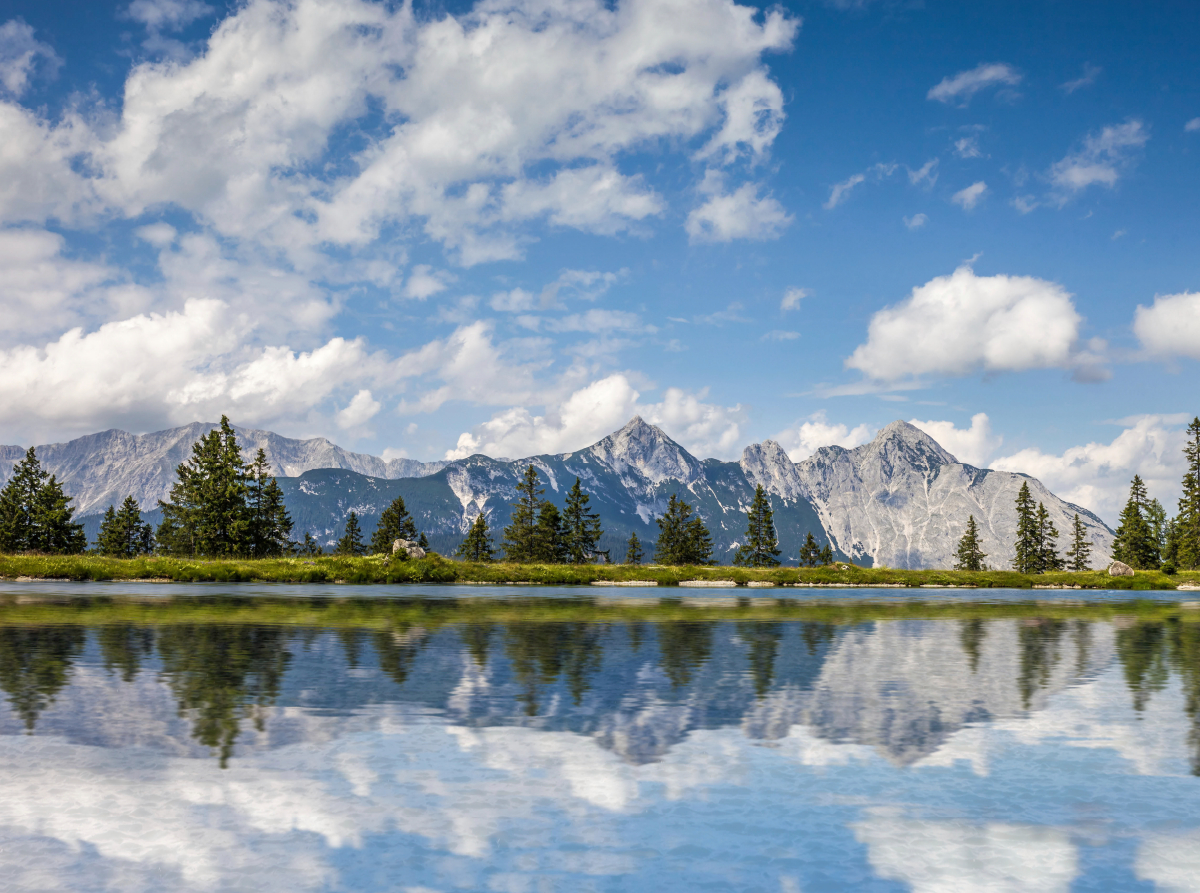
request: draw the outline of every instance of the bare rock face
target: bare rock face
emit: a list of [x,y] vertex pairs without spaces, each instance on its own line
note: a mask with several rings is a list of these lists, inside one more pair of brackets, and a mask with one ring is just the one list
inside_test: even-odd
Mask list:
[[1120,561],[1113,561],[1109,567],[1108,572],[1110,576],[1134,576],[1134,570],[1128,565]]
[[417,543],[403,539],[396,539],[393,544],[392,552],[393,556],[402,551],[408,559],[420,559],[426,557],[426,551],[420,546]]

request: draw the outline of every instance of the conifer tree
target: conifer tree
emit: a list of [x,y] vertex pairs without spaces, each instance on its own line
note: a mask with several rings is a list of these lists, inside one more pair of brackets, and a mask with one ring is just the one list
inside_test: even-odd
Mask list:
[[799,553],[799,565],[803,567],[817,567],[821,559],[821,552],[811,531],[808,531],[804,542]]
[[640,565],[644,557],[642,546],[635,530],[630,536],[627,546],[627,550],[624,563],[628,565]]
[[363,541],[357,513],[351,510],[347,517],[344,534],[336,543],[335,554],[346,556],[359,556],[367,553]]
[[153,531],[149,524],[142,523],[140,510],[137,502],[131,495],[126,497],[119,510],[110,505],[104,514],[96,545],[96,551],[106,556],[128,558],[143,554],[148,554],[153,551]]
[[1017,536],[1015,545],[1014,570],[1023,573],[1036,573],[1041,555],[1041,542],[1034,504],[1027,481],[1024,481],[1016,499],[1017,525]]
[[427,552],[431,550],[430,544],[424,532],[418,534],[417,545],[423,550]]
[[247,507],[248,475],[233,429],[226,416],[222,416],[220,425],[194,443],[191,458],[177,467],[177,481],[170,491],[169,502],[160,501],[163,517],[157,533],[160,548],[167,553],[181,555],[228,556],[247,555],[250,551],[250,514]]
[[513,512],[510,518],[510,522],[503,532],[502,548],[508,561],[519,563],[534,562],[537,551],[537,528],[539,512],[542,501],[540,497],[544,490],[538,486],[539,480],[536,468],[530,463],[521,482],[517,484],[517,501],[513,504]]
[[762,484],[756,486],[755,494],[747,514],[747,528],[744,542],[738,549],[734,558],[734,565],[752,567],[774,567],[780,565],[777,534],[773,522],[773,511]]
[[1077,512],[1073,519],[1071,546],[1066,555],[1066,569],[1073,572],[1084,572],[1090,570],[1090,554],[1092,545],[1088,537],[1086,528]]
[[290,536],[293,525],[292,519],[286,509],[283,493],[276,480],[270,473],[270,467],[263,449],[259,448],[255,460],[247,469],[248,546],[247,553],[256,558],[282,556],[291,550]]
[[834,560],[833,557],[833,552],[829,542],[820,548],[819,555],[818,554],[819,561],[822,566],[832,565]]
[[570,533],[561,514],[555,505],[549,501],[542,501],[535,530],[535,543],[533,560],[539,563],[554,564],[564,563],[568,560]]
[[978,572],[983,570],[983,560],[988,556],[981,551],[978,527],[973,515],[970,514],[965,532],[959,543],[957,553],[957,560],[953,569],[957,570]]
[[607,555],[596,548],[602,533],[598,512],[592,512],[589,507],[590,496],[582,490],[580,480],[577,476],[574,484],[568,492],[562,518],[567,531],[567,560],[573,564],[589,563],[603,553],[607,559]]
[[1145,517],[1145,511],[1148,503],[1145,486],[1138,474],[1131,483],[1130,496],[1120,516],[1113,548],[1113,557],[1135,569],[1150,569],[1159,567],[1158,548],[1154,541],[1154,534]]
[[485,515],[481,512],[472,524],[466,537],[459,547],[456,554],[465,560],[475,562],[487,562],[492,560],[494,550]]
[[391,554],[395,540],[401,539],[411,542],[417,542],[418,534],[415,523],[407,509],[403,497],[398,495],[382,513],[371,540],[370,549],[371,554]]
[[309,532],[305,530],[303,542],[299,546],[299,554],[306,556],[318,556],[325,553],[320,543]]
[[669,499],[666,513],[657,520],[659,534],[655,547],[655,558],[658,563],[669,565],[704,565],[712,563],[712,544],[709,532],[699,517],[692,517],[693,508],[673,493]]
[[1182,493],[1178,504],[1179,508],[1176,520],[1177,554],[1176,563],[1178,567],[1192,569],[1200,568],[1200,417],[1196,417],[1187,429],[1188,439],[1185,444],[1186,471],[1182,483]]
[[1038,549],[1034,573],[1044,573],[1063,569],[1064,563],[1057,550],[1057,542],[1059,534],[1042,502],[1039,502],[1035,516],[1038,534]]
[[24,459],[17,463],[8,482],[0,492],[0,552],[15,553],[29,551],[36,547],[37,534],[35,530],[38,496],[49,475],[42,469],[34,448],[30,447]]

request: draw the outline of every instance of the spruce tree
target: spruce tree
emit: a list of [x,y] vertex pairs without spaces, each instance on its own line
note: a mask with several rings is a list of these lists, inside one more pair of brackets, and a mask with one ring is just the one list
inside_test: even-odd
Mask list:
[[1065,562],[1059,555],[1057,549],[1058,532],[1043,504],[1039,502],[1035,515],[1038,533],[1038,545],[1037,558],[1034,572],[1039,573],[1062,570]]
[[1188,438],[1184,448],[1186,468],[1182,483],[1182,494],[1178,502],[1179,510],[1176,520],[1177,554],[1176,565],[1181,568],[1195,569],[1200,568],[1200,417],[1196,417],[1187,429]]
[[163,517],[157,533],[160,549],[175,555],[230,556],[248,555],[251,550],[251,518],[247,503],[248,485],[247,467],[242,460],[234,431],[226,416],[222,416],[220,425],[204,436],[193,445],[191,458],[177,467],[177,480],[169,495],[169,502],[159,502]]
[[821,553],[814,536],[812,532],[808,531],[804,542],[799,553],[799,566],[812,568],[818,566],[821,559]]
[[568,492],[562,518],[567,531],[567,560],[573,564],[590,563],[603,553],[596,548],[602,532],[598,514],[589,509],[590,496],[582,490],[580,480],[577,476],[574,484]]
[[540,497],[544,490],[538,486],[539,480],[536,468],[530,463],[521,482],[517,484],[517,501],[513,504],[513,512],[510,518],[510,522],[503,532],[502,548],[508,561],[519,563],[528,563],[534,561],[537,550],[537,527],[539,511],[542,501]]
[[55,476],[51,474],[37,494],[34,515],[34,550],[47,554],[81,554],[87,549],[87,542],[82,525],[73,522],[74,508],[69,504],[73,498],[66,496]]
[[624,563],[628,565],[640,565],[644,557],[642,546],[635,530],[630,535],[627,546],[627,550]]
[[1158,548],[1154,541],[1154,534],[1145,517],[1145,511],[1148,503],[1145,486],[1138,474],[1131,483],[1130,496],[1120,516],[1113,549],[1113,557],[1135,569],[1153,569],[1159,566]]
[[8,482],[0,492],[0,552],[17,553],[33,550],[38,537],[35,527],[39,495],[49,475],[41,466],[34,449],[30,447],[24,459],[17,463]]
[[305,531],[303,541],[299,546],[299,555],[314,557],[325,553],[320,543],[314,538],[310,532]]
[[290,536],[293,524],[284,502],[283,493],[276,480],[271,474],[264,450],[260,448],[253,463],[248,467],[247,494],[249,553],[254,558],[275,557],[287,554],[291,548]]
[[655,558],[658,563],[668,565],[704,565],[712,563],[712,544],[709,532],[699,517],[692,517],[693,508],[673,493],[668,502],[667,511],[657,519],[659,534],[655,547]]
[[754,497],[747,513],[747,529],[745,535],[745,542],[739,546],[734,558],[734,565],[752,567],[774,567],[780,565],[777,534],[773,522],[773,511],[762,484],[756,486]]
[[569,555],[569,539],[570,533],[560,512],[552,502],[542,501],[535,529],[535,542],[533,560],[538,563],[553,564],[566,563]]
[[819,555],[818,555],[820,564],[823,566],[828,566],[833,564],[833,552],[829,542],[820,548]]
[[378,525],[371,539],[370,550],[371,554],[391,554],[395,540],[400,539],[415,543],[419,537],[415,523],[408,511],[402,496],[397,496],[381,514]]
[[465,539],[460,545],[456,554],[465,560],[475,562],[487,562],[492,560],[494,550],[485,515],[481,512],[472,524]]
[[1066,552],[1066,569],[1073,572],[1084,572],[1090,570],[1090,554],[1092,546],[1087,534],[1087,529],[1076,512],[1073,520],[1070,549]]
[[953,569],[957,570],[978,572],[983,570],[983,560],[988,556],[981,551],[978,526],[972,514],[968,520],[965,532],[959,543],[957,553],[957,560]]
[[111,504],[104,514],[96,545],[96,552],[111,557],[129,558],[153,552],[153,531],[149,524],[142,523],[140,510],[137,501],[131,496],[127,496],[118,511]]
[[430,544],[424,532],[420,532],[417,539],[417,545],[423,550],[427,552],[431,550]]
[[1016,499],[1017,525],[1017,535],[1015,545],[1014,570],[1023,573],[1035,573],[1041,558],[1041,540],[1037,522],[1035,506],[1029,489],[1028,482],[1024,480]]
[[334,554],[346,556],[359,556],[367,553],[363,541],[357,513],[351,510],[347,517],[344,534],[337,542]]

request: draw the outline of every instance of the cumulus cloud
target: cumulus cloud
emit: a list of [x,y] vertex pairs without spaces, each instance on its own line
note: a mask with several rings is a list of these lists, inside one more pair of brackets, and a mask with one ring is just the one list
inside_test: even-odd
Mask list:
[[799,309],[802,300],[807,297],[811,296],[811,291],[804,288],[790,287],[786,290],[780,306],[781,311],[789,311]]
[[954,143],[955,152],[959,157],[965,159],[979,158],[984,157],[979,145],[979,137],[976,135],[972,135],[961,138]]
[[28,86],[36,65],[40,62],[52,71],[57,69],[62,62],[51,48],[34,37],[34,29],[18,17],[0,25],[0,91],[18,98]]
[[975,68],[952,76],[948,76],[928,91],[927,98],[949,104],[967,105],[973,96],[983,89],[1000,86],[1015,86],[1021,82],[1022,76],[1010,65],[1003,63],[983,63]]
[[455,448],[447,452],[446,459],[455,459],[478,453],[495,456],[523,457],[544,453],[571,452],[587,447],[623,426],[633,415],[640,415],[697,455],[731,458],[739,448],[740,426],[745,421],[742,406],[727,407],[705,402],[706,392],[693,393],[677,388],[667,388],[660,403],[641,403],[639,392],[625,374],[614,374],[574,391],[562,401],[547,407],[542,415],[535,415],[525,408],[515,407],[497,414],[488,421],[461,435]]
[[972,416],[969,428],[959,430],[952,421],[930,421],[910,420],[911,424],[928,434],[961,462],[985,469],[990,458],[1004,441],[1002,436],[993,434],[989,418],[986,413],[978,413]]
[[966,263],[950,275],[938,277],[914,289],[908,300],[876,312],[869,325],[868,339],[845,362],[876,381],[895,381],[929,375],[966,375],[974,373],[1094,366],[1100,359],[1078,348],[1081,321],[1068,292],[1056,283],[1031,277],[998,275],[978,276]]
[[1157,297],[1149,308],[1139,304],[1135,312],[1133,327],[1135,333],[1145,350],[1155,357],[1188,357],[1200,360],[1200,293],[1182,293]]
[[357,428],[363,425],[378,414],[383,405],[374,399],[370,389],[362,389],[357,392],[348,405],[337,413],[336,418],[338,426],[344,430]]
[[127,10],[127,16],[154,31],[176,30],[214,12],[213,7],[199,0],[133,0]]
[[855,187],[870,179],[877,182],[889,177],[895,172],[897,165],[893,163],[877,163],[863,172],[854,174],[845,180],[833,186],[829,197],[823,206],[827,211],[836,207],[846,199]]
[[1184,427],[1191,418],[1185,414],[1173,415],[1148,415],[1121,420],[1122,432],[1109,443],[1093,442],[1069,448],[1059,454],[1047,453],[1035,448],[1030,448],[993,460],[992,468],[1030,474],[1037,478],[1062,498],[1095,511],[1113,525],[1128,496],[1129,484],[1134,474],[1140,475],[1146,483],[1150,496],[1159,499],[1171,513],[1180,491],[1180,482],[1185,470],[1183,451],[1185,439]]
[[776,199],[769,196],[759,196],[759,185],[746,183],[731,193],[715,192],[703,204],[689,213],[685,227],[691,241],[700,243],[711,242],[727,242],[736,239],[765,240],[777,238],[793,219]]
[[927,162],[920,168],[915,170],[910,168],[908,170],[908,177],[912,185],[919,185],[923,183],[930,187],[934,185],[938,178],[938,168],[940,163],[940,159],[934,158]]
[[1132,119],[1122,124],[1105,127],[1098,133],[1088,135],[1080,148],[1054,164],[1049,171],[1049,177],[1060,204],[1065,203],[1069,198],[1092,185],[1098,185],[1111,188],[1116,184],[1122,173],[1132,165],[1135,151],[1145,145],[1150,137],[1141,121]]
[[902,218],[905,226],[910,230],[915,230],[924,226],[928,221],[928,216],[923,213],[919,213],[910,217],[906,216]]
[[445,290],[454,279],[453,275],[443,271],[438,271],[427,265],[418,265],[413,268],[405,284],[403,293],[405,297],[422,300]]
[[866,443],[873,437],[875,430],[867,424],[860,424],[852,428],[842,423],[829,423],[826,414],[822,409],[776,435],[772,438],[784,448],[793,462],[798,462],[810,456],[820,447],[834,445],[850,448]]
[[951,201],[956,204],[960,205],[963,209],[969,211],[974,209],[987,191],[988,187],[984,181],[978,181],[963,189],[957,192],[952,196]]
[[1184,128],[1185,132],[1193,132],[1200,131],[1200,117],[1197,117],[1190,120],[1186,123]]

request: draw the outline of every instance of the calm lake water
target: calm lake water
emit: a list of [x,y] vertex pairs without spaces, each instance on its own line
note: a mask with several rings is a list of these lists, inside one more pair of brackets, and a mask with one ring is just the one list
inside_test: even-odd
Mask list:
[[[4,891],[700,891],[1200,891],[1200,611],[1121,601],[1122,594],[1082,594],[1100,608],[1055,602],[1081,593],[985,593],[992,603],[954,618],[893,603],[825,618],[814,594],[807,614],[743,600],[736,618],[679,601],[635,601],[662,591],[583,592],[559,592],[560,603],[522,617],[511,587],[419,591],[372,587],[206,587],[8,584],[0,589],[0,884]],[[744,590],[687,593],[727,602]],[[825,601],[865,597],[861,590],[818,594]],[[593,611],[595,597],[615,599],[607,616]]]

